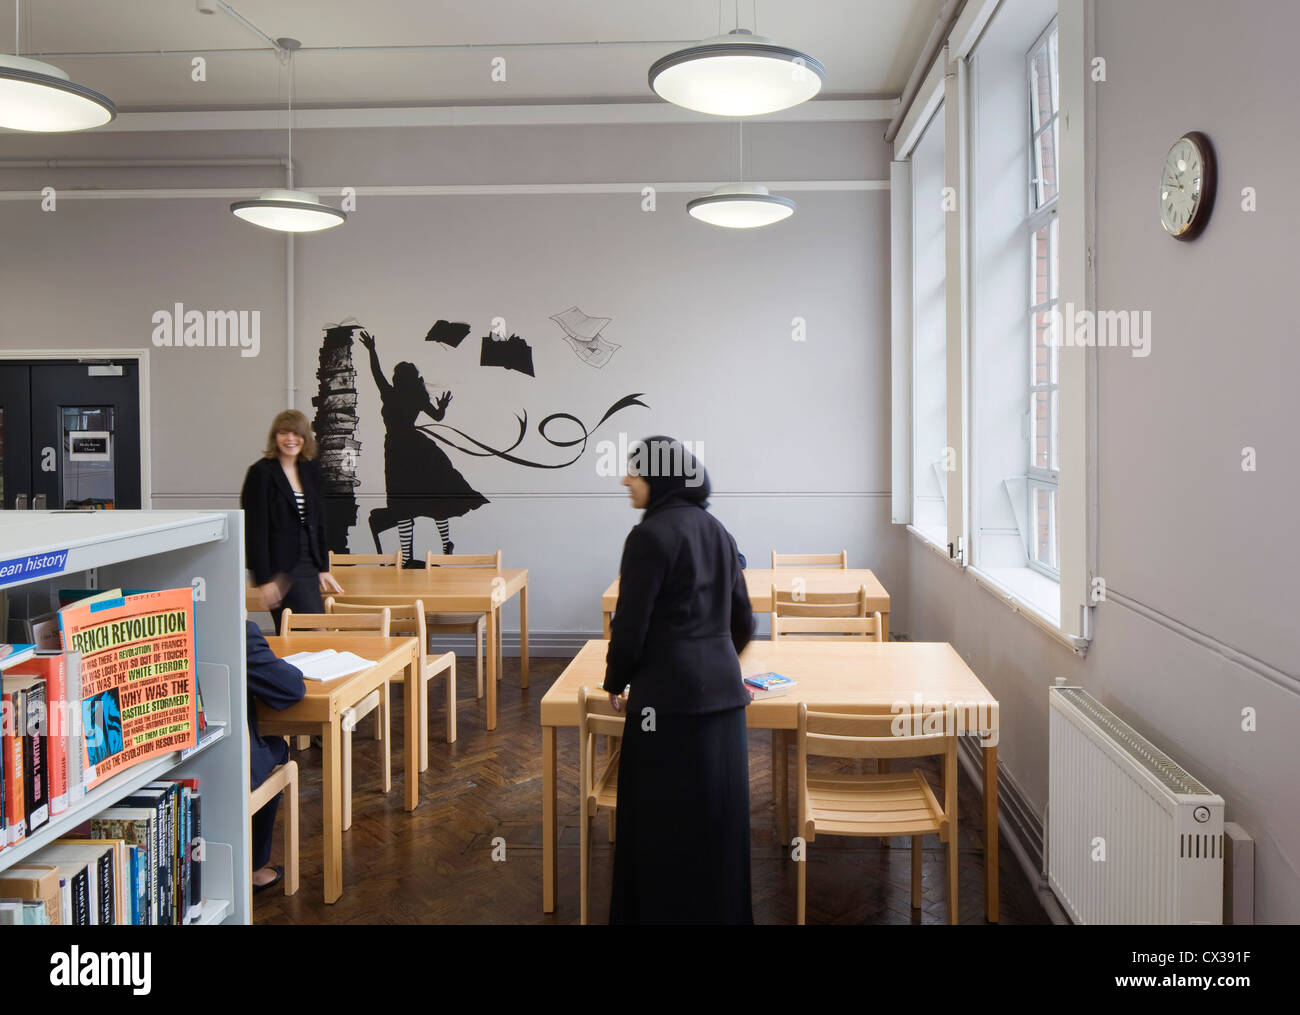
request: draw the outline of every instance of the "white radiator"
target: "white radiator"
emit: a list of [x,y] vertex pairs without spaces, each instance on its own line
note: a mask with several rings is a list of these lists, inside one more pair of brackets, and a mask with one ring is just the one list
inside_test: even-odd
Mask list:
[[1222,922],[1224,801],[1079,687],[1050,688],[1049,797],[1047,859],[1049,885],[1073,921],[1082,924],[1181,924]]

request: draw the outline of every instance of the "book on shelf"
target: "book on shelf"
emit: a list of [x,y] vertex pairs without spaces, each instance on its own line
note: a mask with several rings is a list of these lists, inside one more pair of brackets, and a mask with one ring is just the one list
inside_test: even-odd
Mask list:
[[0,898],[40,902],[45,910],[45,918],[42,922],[56,925],[63,922],[62,913],[59,870],[55,865],[29,863],[0,872]]
[[3,693],[12,710],[4,721],[17,723],[16,736],[21,740],[24,812],[27,834],[33,833],[48,823],[50,812],[48,761],[46,755],[47,706],[45,680],[29,674],[12,674],[6,671],[3,677]]
[[132,893],[140,898],[136,922],[146,925],[157,925],[157,904],[161,890],[159,886],[160,831],[155,807],[116,806],[101,811],[91,822],[90,837],[98,839],[121,839],[138,852],[134,860]]
[[6,828],[5,845],[14,845],[23,841],[26,834],[26,810],[23,765],[23,750],[18,718],[22,713],[21,693],[0,690],[0,706],[3,710],[2,733],[2,745],[0,751],[3,757],[4,773],[0,781],[3,785],[3,809]]
[[751,695],[751,700],[759,700],[786,695],[793,687],[797,686],[797,682],[780,674],[772,672],[767,672],[759,674],[747,675],[742,678]]
[[52,817],[63,813],[69,806],[68,764],[69,744],[67,729],[69,718],[69,700],[67,690],[67,662],[61,650],[51,651],[38,651],[29,661],[7,670],[5,679],[22,676],[41,680],[44,684],[46,709],[45,734],[42,738],[48,773],[49,812]]
[[7,669],[30,658],[36,650],[36,645],[32,643],[2,643],[0,647],[0,669]]
[[0,898],[0,925],[36,925],[45,924],[49,922],[47,913],[43,901],[26,901],[15,899]]
[[80,865],[87,871],[87,905],[90,925],[118,924],[118,909],[116,859],[117,851],[114,844],[107,840],[91,842],[57,840],[34,853],[33,860],[44,863],[57,863],[61,868],[66,864],[75,872]]
[[193,631],[194,619],[192,587],[77,600],[58,612],[65,649],[81,652],[81,689],[83,736],[86,753],[87,790],[130,766],[168,752],[195,746],[197,736],[197,689]]

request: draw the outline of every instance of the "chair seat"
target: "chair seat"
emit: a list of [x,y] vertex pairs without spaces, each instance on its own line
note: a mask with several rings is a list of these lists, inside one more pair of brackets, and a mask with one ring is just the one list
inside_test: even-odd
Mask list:
[[604,770],[594,784],[588,799],[590,805],[611,810],[615,809],[617,801],[618,775],[621,748],[615,748],[610,757]]
[[808,774],[807,832],[845,835],[916,835],[939,832],[945,823],[944,816],[923,774],[917,769],[907,773],[867,774]]

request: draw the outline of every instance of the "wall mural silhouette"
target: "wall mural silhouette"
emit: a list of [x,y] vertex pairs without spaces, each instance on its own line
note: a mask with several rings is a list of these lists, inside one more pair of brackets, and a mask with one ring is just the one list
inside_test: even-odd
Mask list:
[[[380,414],[385,427],[384,456],[386,505],[369,511],[368,522],[376,552],[381,552],[381,534],[397,528],[404,567],[423,567],[423,560],[413,560],[414,525],[417,518],[429,518],[437,526],[444,554],[455,552],[449,522],[490,503],[457,468],[444,447],[470,458],[495,458],[524,468],[562,469],[580,460],[593,434],[613,415],[632,406],[648,407],[638,392],[621,397],[590,428],[571,412],[553,412],[536,423],[535,432],[549,446],[562,452],[559,460],[543,461],[516,452],[530,435],[527,409],[514,413],[518,432],[507,447],[496,447],[446,422],[453,395],[449,389],[432,395],[416,364],[403,360],[393,367],[391,380],[385,375],[376,338],[354,321],[326,327],[320,354],[314,430],[318,439],[330,549],[348,553],[348,530],[357,523],[357,467],[362,444],[354,437],[360,420],[357,414],[357,368],[352,359],[354,334],[366,350],[371,376],[380,398]],[[497,366],[534,376],[531,347],[516,334],[501,342],[495,333],[483,337],[479,366]],[[424,338],[456,350],[471,331],[470,324],[439,319]],[[579,435],[573,439],[553,438],[547,430],[560,420],[576,427]],[[425,415],[431,422],[418,422]]]

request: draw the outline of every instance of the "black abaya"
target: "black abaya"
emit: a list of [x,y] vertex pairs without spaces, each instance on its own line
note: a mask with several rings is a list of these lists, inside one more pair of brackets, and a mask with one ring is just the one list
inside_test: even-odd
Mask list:
[[609,922],[645,924],[752,924],[748,759],[744,707],[702,715],[655,715],[655,730],[647,731],[634,694],[630,700],[620,760],[613,882]]

